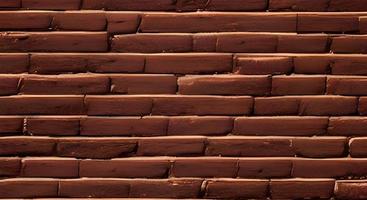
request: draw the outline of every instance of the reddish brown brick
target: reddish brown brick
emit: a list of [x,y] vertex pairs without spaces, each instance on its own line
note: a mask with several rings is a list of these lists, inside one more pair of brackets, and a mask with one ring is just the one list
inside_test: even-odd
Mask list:
[[79,173],[80,177],[99,177],[122,178],[163,178],[167,176],[168,171],[170,167],[170,164],[168,160],[163,158],[127,158],[123,159],[103,160],[84,160],[80,161],[80,169]]
[[80,134],[84,136],[155,136],[166,135],[168,122],[168,119],[164,117],[150,117],[148,116],[143,118],[137,117],[90,117],[81,119],[80,126]]
[[39,76],[35,75],[27,76],[23,77],[20,87],[20,93],[25,94],[50,94],[48,95],[57,94],[102,94],[109,93],[110,89],[110,82],[108,76],[90,75],[84,74],[86,75],[58,75],[54,76],[50,75],[46,76]]
[[111,81],[111,93],[130,94],[176,94],[177,84],[177,78],[173,75],[152,75],[148,74],[140,75],[131,74],[127,75],[110,75]]
[[283,178],[290,177],[291,173],[292,165],[292,160],[283,158],[265,158],[267,159],[259,158],[244,158],[239,160],[239,164],[238,177],[245,178]]
[[198,158],[178,158],[174,160],[173,167],[170,174],[174,177],[215,177],[232,178],[237,176],[237,159],[229,158],[219,158],[203,157]]
[[331,117],[329,120],[328,134],[330,135],[347,136],[364,136],[366,135],[367,123],[367,118],[365,117]]
[[22,7],[26,9],[31,9],[38,10],[36,9],[55,10],[78,10],[81,2],[80,1],[82,0],[60,0],[56,1],[50,0],[22,0]]
[[150,32],[165,33],[169,32],[173,33],[196,32],[252,32],[256,31],[263,32],[291,32],[296,30],[296,14],[270,13],[255,14],[247,13],[218,13],[214,14],[206,13],[191,13],[150,13],[142,15],[142,22],[140,28],[141,32]]
[[82,9],[90,9],[94,10],[97,9],[101,9],[103,8],[107,10],[129,11],[141,10],[142,11],[171,11],[175,10],[175,3],[171,0],[157,0],[153,1],[149,0],[84,0],[83,3]]
[[232,71],[232,55],[228,54],[222,54],[190,53],[185,54],[174,54],[148,55],[146,59],[146,63],[145,70],[146,73],[167,73],[190,74],[206,73],[210,74],[215,73],[228,72]]
[[359,17],[359,29],[360,33],[365,34],[367,33],[367,17]]
[[4,0],[0,2],[0,8],[19,8],[21,5],[21,0]]
[[138,30],[139,24],[141,19],[140,14],[139,12],[108,12],[105,14],[107,19],[108,24],[107,28],[108,32],[113,33],[122,33],[126,34],[131,33],[136,33]]
[[53,20],[51,25],[53,29],[58,30],[73,31],[77,30],[78,31],[104,31],[107,23],[105,15],[103,12],[89,11],[78,12],[72,11],[69,11],[65,12],[59,12],[54,14],[53,16]]
[[347,143],[347,139],[344,137],[333,137],[327,136],[329,137],[297,137],[292,140],[292,146],[297,156],[302,157],[324,158],[333,157],[341,157],[345,156],[345,147]]
[[0,114],[13,115],[23,115],[34,114],[55,115],[59,114],[70,115],[75,115],[84,113],[83,96],[49,96],[45,95],[41,96],[23,95],[15,96],[0,97],[0,105],[2,105],[0,108]]
[[129,182],[125,179],[71,179],[69,180],[60,180],[59,185],[59,197],[70,198],[70,197],[83,198],[121,198],[129,196]]
[[208,180],[205,194],[205,198],[214,199],[238,199],[242,198],[251,199],[265,199],[267,196],[268,187],[269,183],[267,180],[258,180],[254,179],[250,180],[244,179],[214,179],[212,180]]
[[367,78],[363,76],[329,76],[327,80],[327,93],[329,94],[342,95],[347,95],[360,96],[367,95]]
[[280,180],[270,180],[270,191],[272,198],[277,199],[313,199],[311,198],[320,199],[328,199],[333,196],[335,180],[333,179],[284,179]]
[[19,176],[20,171],[21,167],[21,161],[19,158],[9,157],[4,157],[0,158],[0,177],[14,177]]
[[19,76],[5,75],[0,75],[0,95],[14,95],[18,93],[18,86],[20,78]]
[[205,137],[186,137],[174,136],[172,137],[164,137],[144,138],[139,140],[138,143],[137,155],[142,156],[190,156],[203,155],[205,147]]
[[342,115],[351,115],[357,112],[357,97],[349,97],[333,96],[329,96],[298,96],[271,97],[267,98],[265,97],[261,97],[255,98],[255,115],[318,115],[316,116],[329,115],[333,116]]
[[26,52],[30,51],[43,52],[102,52],[107,51],[107,37],[106,33],[102,32],[8,32],[0,34],[0,41],[3,45],[0,47],[0,52]]
[[198,179],[179,179],[171,178],[169,179],[159,179],[147,180],[139,179],[130,181],[130,197],[135,198],[144,198],[148,197],[153,198],[199,198],[201,190],[202,180]]
[[339,75],[366,75],[367,73],[367,71],[365,65],[367,62],[366,57],[362,56],[352,56],[354,57],[344,58],[338,59],[334,61],[331,65],[331,70],[332,74]]
[[193,39],[192,44],[193,42],[193,51],[196,52],[215,52],[217,48],[217,34],[215,33],[198,33],[192,35]]
[[360,97],[359,100],[358,107],[358,111],[360,115],[367,115],[367,98],[365,97]]
[[219,52],[248,53],[275,53],[277,49],[278,39],[278,34],[260,33],[220,33],[222,34],[217,34],[216,51]]
[[351,157],[367,157],[367,138],[362,137],[360,138],[354,138],[350,139],[349,144],[349,152]]
[[58,181],[54,179],[38,179],[18,178],[12,179],[4,179],[0,180],[0,198],[35,198],[56,197],[58,194]]
[[2,11],[1,15],[0,16],[0,30],[8,30],[6,31],[13,30],[47,30],[50,26],[51,20],[52,22],[52,17],[51,13],[47,12],[37,12],[31,11],[33,12],[23,11]]
[[109,96],[103,95],[105,96],[86,96],[85,101],[86,106],[88,115],[123,115],[127,116],[132,115],[137,115],[142,116],[151,113],[152,107],[152,99],[147,96]]
[[253,99],[247,96],[239,97],[231,97],[209,96],[179,96],[169,96],[155,97],[154,99],[152,113],[154,115],[245,115],[249,114],[252,110],[253,103]]
[[347,35],[343,36],[339,36],[332,39],[331,50],[334,53],[367,53],[367,47],[366,49],[367,42],[367,38],[363,35]]
[[126,156],[134,153],[136,146],[136,142],[134,139],[126,138],[88,138],[74,137],[72,138],[63,138],[58,141],[56,150],[57,150],[57,156],[68,157],[85,158],[106,159]]
[[163,33],[161,34],[141,34],[121,35],[117,35],[112,38],[112,42],[111,51],[116,52],[122,52],[126,53],[130,52],[135,53],[159,53],[182,52],[188,52],[192,50],[192,36],[188,34],[173,34]]
[[236,64],[234,71],[237,74],[246,74],[253,75],[260,74],[258,75],[277,74],[288,74],[292,72],[293,68],[292,58],[288,57],[239,57]]
[[355,199],[365,199],[367,195],[367,184],[365,180],[338,180],[337,182],[336,180],[335,190],[335,194],[336,198],[344,200]]
[[313,2],[306,0],[269,0],[269,10],[274,11],[326,11],[328,7],[328,4],[330,0],[320,0]]
[[217,135],[225,135],[231,132],[233,125],[233,119],[230,117],[223,117],[213,116],[199,117],[189,116],[185,117],[179,116],[181,117],[173,117],[169,118],[169,122],[167,132],[168,135],[206,135],[210,136]]
[[351,14],[337,13],[333,14],[327,13],[321,13],[311,14],[299,14],[297,19],[297,31],[300,32],[343,32],[341,33],[348,32],[354,32],[359,31],[358,14]]
[[297,56],[293,58],[294,68],[294,72],[297,74],[329,74],[331,69],[330,69],[332,64],[333,58],[332,56],[314,55],[303,55],[301,56]]
[[29,58],[28,54],[22,53],[1,53],[0,56],[0,73],[5,73],[3,74],[12,73],[20,73],[27,72],[28,70]]
[[11,155],[12,156],[48,156],[53,154],[55,145],[57,143],[53,139],[45,137],[31,137],[22,136],[18,137],[1,137],[0,140],[0,155],[3,156]]
[[57,158],[26,158],[22,160],[22,176],[27,177],[42,177],[63,178],[71,178],[79,176],[79,161],[75,159]]
[[26,130],[29,135],[34,135],[55,136],[66,136],[70,135],[70,136],[79,134],[79,117],[62,117],[56,116],[58,117],[30,117],[26,118]]
[[367,6],[363,0],[332,0],[329,2],[328,11],[347,11],[345,12],[354,11],[365,11],[367,8]]
[[282,35],[279,35],[278,38],[277,48],[277,52],[282,53],[324,53],[329,52],[329,50],[327,46],[328,42],[328,36],[324,34],[307,34],[303,35],[295,34],[296,35],[290,34],[286,34]]
[[283,117],[240,117],[235,119],[233,133],[237,135],[258,135],[265,136],[263,135],[280,136],[299,136],[306,135],[304,136],[320,135],[325,134],[328,123],[328,117],[293,117],[285,116]]
[[199,10],[220,11],[257,11],[261,10],[261,11],[265,10],[267,6],[266,4],[266,0],[239,0],[231,1],[231,3],[227,3],[229,2],[225,0],[210,0],[212,1],[208,2],[205,0],[179,0],[176,5],[178,11],[194,11]]
[[229,156],[252,157],[268,157],[275,156],[279,157],[284,156],[284,157],[291,156],[295,155],[291,146],[291,138],[281,137],[248,137],[228,136],[223,137],[209,137],[207,143],[206,148],[205,155],[210,156]]
[[231,75],[218,75],[212,76],[208,75],[206,76],[186,76],[179,78],[178,82],[179,88],[179,93],[189,95],[197,94],[208,95],[212,94],[215,95],[247,95],[264,96],[270,93],[271,83],[271,78],[267,76],[253,76]]
[[0,135],[18,135],[22,133],[23,131],[24,122],[24,118],[23,117],[11,116],[0,116]]
[[298,76],[273,76],[272,79],[272,92],[271,90],[272,95],[321,95],[325,93],[326,83],[326,77],[324,76],[317,76],[302,75]]

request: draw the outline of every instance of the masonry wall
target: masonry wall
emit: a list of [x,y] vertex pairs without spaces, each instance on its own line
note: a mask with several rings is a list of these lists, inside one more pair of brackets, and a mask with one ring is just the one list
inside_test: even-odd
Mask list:
[[244,199],[367,199],[367,48],[367,0],[74,0],[0,0],[0,198],[171,198]]

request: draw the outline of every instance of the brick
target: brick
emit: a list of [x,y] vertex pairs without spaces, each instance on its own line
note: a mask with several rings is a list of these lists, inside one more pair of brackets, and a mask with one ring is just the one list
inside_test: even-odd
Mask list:
[[297,20],[298,18],[297,25],[297,31],[300,32],[343,32],[341,33],[348,32],[354,32],[359,31],[358,15],[354,14],[343,14],[317,13],[315,14],[299,14]]
[[18,86],[20,78],[19,76],[5,75],[0,75],[0,95],[14,95],[18,93]]
[[136,141],[132,139],[127,138],[123,139],[121,138],[117,139],[109,138],[86,138],[76,137],[78,138],[72,137],[74,138],[63,138],[58,141],[56,150],[58,156],[67,157],[85,158],[96,159],[106,159],[126,156],[134,153],[136,146]]
[[291,138],[279,137],[248,137],[228,136],[223,137],[211,137],[207,139],[207,142],[205,154],[207,156],[228,156],[251,157],[270,157],[275,156],[279,157],[284,156],[284,157],[291,156],[295,155],[291,146]]
[[192,44],[193,42],[193,51],[196,52],[215,52],[217,48],[217,34],[215,33],[198,33],[193,35],[192,34],[193,39]]
[[238,177],[245,178],[279,178],[290,177],[291,173],[292,165],[292,160],[288,159],[278,158],[265,158],[267,159],[259,158],[244,158],[246,159],[241,159],[239,160],[239,164]]
[[127,13],[115,12],[108,12],[104,15],[106,15],[107,21],[108,22],[107,31],[110,33],[122,33],[126,34],[133,33],[137,33],[141,18],[139,12],[131,12]]
[[277,199],[313,199],[311,198],[320,199],[328,199],[333,196],[335,180],[331,179],[285,179],[281,180],[270,180],[270,190],[272,198]]
[[23,117],[17,116],[0,116],[0,135],[18,135],[22,133],[23,131],[24,120]]
[[0,177],[14,177],[19,176],[20,171],[21,167],[21,160],[18,158],[10,158],[12,157],[7,158],[2,157],[1,159],[0,157]]
[[206,190],[204,197],[211,199],[238,199],[242,198],[251,199],[265,199],[267,196],[268,187],[269,183],[267,180],[261,180],[251,179],[253,180],[245,179],[215,179],[213,180],[208,180]]
[[79,176],[79,161],[75,159],[57,158],[26,158],[22,160],[22,177],[42,177],[63,178],[71,178]]
[[233,71],[237,74],[261,75],[280,74],[289,74],[292,72],[293,68],[292,58],[286,57],[239,57],[237,61],[236,65]]
[[346,58],[342,59],[335,60],[331,65],[332,74],[339,75],[366,75],[367,73],[367,69],[365,66],[367,61],[365,57],[361,56],[362,57],[353,57],[349,59]]
[[353,199],[362,199],[366,198],[367,194],[367,184],[365,180],[338,180],[337,182],[336,180],[335,190],[335,194],[336,198],[344,200]]
[[54,14],[53,20],[51,25],[53,29],[58,30],[73,31],[77,30],[78,31],[104,31],[106,26],[107,26],[107,21],[104,13],[102,12],[85,11],[81,12],[69,11],[65,11],[67,12],[59,12]]
[[158,75],[144,74],[140,75],[132,74],[127,75],[110,75],[111,83],[111,93],[128,94],[176,94],[177,84],[177,78],[173,75]]
[[55,115],[71,115],[75,115],[84,113],[83,96],[49,96],[45,95],[41,96],[23,95],[16,96],[0,97],[0,104],[2,105],[0,108],[0,114],[7,115],[26,115],[30,114]]
[[366,134],[367,124],[367,118],[365,117],[331,117],[329,120],[328,134],[330,135],[345,136],[363,136]]
[[175,179],[171,178],[169,179],[165,179],[147,180],[139,179],[131,181],[130,188],[130,197],[135,198],[144,198],[148,197],[153,198],[199,198],[201,190],[202,180],[198,179]]
[[363,97],[361,97],[359,98],[358,111],[360,115],[367,115],[367,98]]
[[11,73],[12,74],[27,72],[28,70],[29,58],[28,54],[22,53],[15,53],[7,54],[1,53],[0,56],[0,73],[5,74]]
[[277,52],[282,53],[324,53],[329,52],[328,45],[328,36],[324,34],[307,34],[303,35],[295,34],[296,35],[291,34],[287,35],[285,34],[283,35],[279,35],[278,37]]
[[367,88],[366,90],[367,82],[367,78],[363,76],[329,76],[327,80],[327,93],[329,94],[342,95],[347,95],[360,96],[367,95]]
[[354,11],[365,11],[367,8],[365,1],[361,0],[332,0],[329,2],[328,11],[347,11],[345,12]]
[[81,198],[105,198],[103,197],[112,198],[121,198],[129,196],[129,181],[122,179],[72,179],[70,180],[60,180],[59,185],[59,197],[70,198],[70,197]]
[[142,32],[157,33],[178,33],[213,32],[252,32],[256,31],[261,32],[291,32],[296,31],[296,14],[270,13],[255,14],[247,13],[217,13],[213,14],[196,12],[197,13],[153,13],[143,14],[140,29]]
[[22,137],[1,137],[0,140],[0,155],[3,156],[45,156],[52,155],[54,150],[55,145],[55,141],[50,138],[32,137],[20,136]]
[[179,116],[181,117],[173,117],[169,118],[169,122],[167,130],[167,135],[206,135],[210,136],[217,135],[225,135],[231,132],[233,125],[233,120],[231,117],[227,117],[209,116],[201,117],[189,116],[185,117]]
[[270,98],[261,97],[255,98],[255,115],[300,115],[304,116],[311,115],[322,116],[327,115],[332,116],[347,115],[351,115],[356,113],[357,105],[357,97],[345,97],[328,95],[328,96],[298,96],[269,97]]
[[102,94],[109,93],[110,89],[110,84],[109,77],[105,76],[84,74],[82,75],[59,75],[53,76],[51,75],[45,76],[32,75],[23,77],[21,83],[19,90],[23,94],[46,94],[50,95],[55,94]]
[[329,74],[331,69],[330,69],[333,62],[332,63],[333,59],[331,56],[306,55],[304,56],[297,56],[293,58],[294,66],[294,72],[297,74]]
[[31,62],[30,71],[31,73],[50,74],[74,73],[91,71],[92,72],[108,72],[119,72],[123,73],[127,72],[131,73],[142,72],[144,67],[144,57],[139,55],[123,54],[125,55],[117,54],[69,54],[58,53],[54,54],[41,53],[31,54]]
[[347,140],[345,137],[333,137],[327,136],[329,137],[297,137],[292,140],[292,146],[297,156],[302,157],[322,158],[335,157],[341,157],[345,156]]
[[272,87],[271,94],[274,95],[322,95],[325,93],[326,83],[326,77],[324,76],[314,76],[304,75],[300,75],[298,76],[273,76],[272,79]]
[[217,39],[216,52],[227,52],[240,53],[244,52],[249,53],[273,53],[277,51],[278,35],[274,34],[262,33],[226,33],[222,34],[218,34]]
[[321,0],[313,2],[312,0],[312,2],[308,0],[269,0],[269,10],[274,11],[326,11],[328,7],[329,0]]
[[219,11],[262,11],[266,10],[266,1],[264,0],[238,0],[232,1],[229,3],[225,0],[212,0],[209,2],[204,1],[206,0],[195,0],[193,1],[189,0],[179,0],[176,5],[178,11],[194,11],[198,10]]
[[120,52],[129,53],[127,52],[136,53],[160,53],[183,52],[188,52],[192,50],[192,36],[188,34],[175,34],[164,33],[160,34],[142,34],[120,35],[115,35],[112,39],[111,51],[116,52]]
[[19,8],[21,5],[21,0],[4,0],[0,2],[0,8]]
[[271,78],[267,76],[253,76],[231,75],[217,75],[213,76],[208,75],[204,76],[186,76],[178,78],[179,93],[189,95],[200,95],[198,94],[207,95],[211,94],[216,95],[245,95],[260,96],[264,96],[270,93],[271,83]]
[[168,119],[164,117],[148,117],[150,116],[142,118],[138,117],[90,117],[81,119],[80,126],[80,135],[87,136],[155,136],[166,135]]
[[57,196],[58,192],[58,181],[53,179],[31,179],[17,178],[12,179],[4,179],[0,180],[0,197],[3,198],[38,198],[53,197]]
[[228,54],[213,54],[197,53],[193,54],[187,53],[189,54],[173,54],[155,55],[151,55],[147,56],[146,60],[145,73],[170,73],[187,74],[210,73],[210,74],[215,73],[228,72],[232,71],[232,55]]
[[154,115],[245,115],[249,114],[252,110],[253,103],[253,99],[247,96],[239,97],[231,97],[209,96],[174,96],[154,97],[152,113]]
[[268,135],[273,136],[306,136],[321,135],[325,134],[328,123],[328,118],[324,117],[301,117],[280,116],[276,117],[240,117],[235,119],[233,134],[238,135],[257,135],[264,136]]
[[351,157],[367,157],[367,138],[362,137],[360,138],[351,138],[349,141],[349,152]]
[[174,160],[173,167],[171,170],[171,175],[174,177],[205,177],[209,178],[214,177],[232,178],[237,176],[237,159],[227,158],[221,158],[201,157],[199,158],[178,158]]
[[137,115],[142,116],[151,113],[152,105],[152,99],[146,96],[108,96],[86,96],[85,101],[87,107],[87,111],[88,115],[126,115],[124,116],[133,115]]
[[47,51],[48,52],[91,52],[107,51],[107,37],[106,33],[102,32],[36,32],[8,32],[0,34],[0,42],[3,44],[0,48],[0,52],[25,52],[30,51],[43,52]]
[[293,160],[293,165],[292,176],[295,177],[316,178],[351,177],[360,177],[365,175],[367,170],[367,159],[357,159],[343,158],[341,159],[299,159]]
[[79,133],[79,117],[61,117],[57,116],[59,117],[30,117],[26,118],[26,130],[27,134],[31,135],[46,136],[69,136],[78,135]]
[[7,30],[5,31],[14,30],[22,30],[26,29],[31,30],[47,30],[49,27],[52,20],[52,16],[51,13],[47,12],[37,12],[31,11],[33,12],[23,11],[2,11],[1,15],[0,16],[0,30]]
[[331,51],[334,53],[366,53],[367,51],[366,44],[367,46],[367,37],[366,37],[363,35],[345,35],[347,36],[342,36],[334,37],[332,40],[331,47]]
[[90,9],[94,10],[97,9],[101,9],[103,8],[107,10],[129,11],[141,10],[142,11],[171,11],[175,10],[175,3],[171,0],[158,0],[154,1],[148,0],[84,0],[83,3],[82,9]]
[[359,29],[360,33],[365,34],[367,33],[367,17],[359,17]]
[[164,137],[144,138],[139,140],[138,143],[137,155],[142,156],[192,156],[203,155],[205,147],[205,137],[184,137],[174,136],[172,137]]
[[56,1],[50,0],[22,0],[22,7],[26,9],[33,9],[35,10],[39,9],[50,10],[78,10],[79,8],[80,2],[82,0],[60,0]]
[[168,160],[163,158],[128,158],[124,159],[102,160],[82,160],[80,163],[80,169],[79,173],[80,177],[99,177],[122,178],[163,178],[167,176],[168,171],[170,167],[170,164]]

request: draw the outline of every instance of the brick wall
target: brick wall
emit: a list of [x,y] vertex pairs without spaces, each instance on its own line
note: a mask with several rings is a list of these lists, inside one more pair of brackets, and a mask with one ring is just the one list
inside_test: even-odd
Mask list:
[[367,83],[367,0],[0,0],[0,198],[174,198],[240,199],[367,199]]

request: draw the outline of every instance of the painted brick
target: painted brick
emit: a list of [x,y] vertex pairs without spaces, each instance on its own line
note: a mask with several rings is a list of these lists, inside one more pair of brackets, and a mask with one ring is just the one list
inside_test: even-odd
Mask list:
[[332,74],[339,75],[366,75],[367,73],[365,65],[366,61],[367,62],[365,57],[363,56],[357,56],[359,57],[354,57],[335,60],[331,65]]
[[5,75],[0,75],[0,95],[14,95],[18,93],[18,86],[20,78],[19,76]]
[[321,13],[314,14],[299,14],[297,20],[298,18],[297,25],[297,31],[300,32],[343,32],[341,33],[348,32],[354,32],[359,31],[358,15],[350,14],[335,14],[325,13],[327,14]]
[[78,10],[81,0],[60,0],[56,1],[50,0],[22,0],[22,7],[26,9],[31,9],[38,10],[36,9],[55,10]]
[[174,1],[170,0],[157,0],[153,1],[149,0],[84,0],[83,3],[82,9],[101,9],[103,8],[107,10],[111,10],[132,11],[138,10],[147,11],[171,11],[175,10],[175,5]]
[[331,51],[334,53],[366,53],[367,51],[366,46],[367,42],[367,38],[363,35],[348,35],[344,36],[334,37],[332,40],[331,47]]
[[46,157],[42,158],[26,158],[22,160],[22,177],[42,177],[63,178],[74,178],[79,176],[79,161],[75,159],[55,158],[49,158]]
[[347,95],[360,96],[367,95],[367,88],[366,90],[367,84],[367,78],[362,76],[329,76],[327,80],[327,92],[328,94],[341,95]]
[[26,130],[27,134],[31,135],[46,136],[69,136],[78,135],[79,133],[79,117],[62,117],[56,116],[58,117],[27,117],[26,120]]
[[292,72],[293,68],[292,58],[286,57],[239,57],[236,64],[234,71],[237,74],[259,75],[284,74],[288,74]]
[[367,157],[367,138],[360,137],[362,138],[354,138],[350,139],[349,144],[349,152],[351,157]]
[[6,31],[13,30],[47,30],[50,26],[51,20],[52,22],[52,17],[51,13],[47,12],[38,12],[16,11],[2,11],[1,15],[0,16],[0,30],[8,30]]
[[53,154],[54,152],[54,148],[56,143],[53,139],[45,137],[31,137],[21,136],[19,137],[1,137],[0,140],[0,155],[3,156],[48,156]]
[[328,41],[328,36],[323,34],[312,34],[298,35],[300,34],[294,35],[290,34],[288,35],[279,35],[278,37],[277,50],[276,52],[281,53],[324,53],[329,52],[328,45],[327,47]]
[[0,180],[0,197],[3,198],[38,198],[53,197],[57,196],[58,192],[58,181],[53,179],[32,179],[17,178],[13,179],[4,179]]
[[360,33],[365,34],[367,33],[367,17],[359,17],[359,29]]
[[297,74],[329,74],[331,70],[330,68],[335,64],[339,62],[338,60],[333,61],[335,60],[330,56],[326,56],[310,55],[307,55],[303,56],[297,56],[293,58],[294,68],[294,72]]
[[328,7],[328,11],[347,11],[345,12],[354,11],[363,11],[367,9],[367,6],[363,0],[331,0]]
[[365,117],[331,117],[329,120],[328,133],[329,135],[346,136],[365,136],[366,132],[365,131],[367,127],[367,118]]
[[9,54],[5,53],[6,54],[2,53],[0,55],[0,73],[5,73],[3,74],[12,73],[20,73],[27,72],[28,70],[29,59],[28,54],[22,53],[13,53]]
[[109,33],[122,33],[126,34],[131,33],[136,33],[138,30],[139,25],[141,20],[140,13],[136,12],[120,13],[122,12],[109,12],[105,14],[108,22],[107,29]]
[[217,35],[216,50],[218,52],[227,52],[240,53],[244,52],[249,53],[274,53],[277,51],[278,39],[278,34],[258,33],[223,33]]
[[273,76],[272,79],[272,92],[271,90],[272,95],[321,95],[325,93],[326,83],[326,77],[324,76],[317,76],[302,75],[298,76]]
[[24,122],[24,118],[19,116],[0,116],[0,135],[18,135],[22,133],[23,131]]
[[67,12],[63,12],[55,13],[53,16],[53,20],[51,25],[53,29],[58,30],[71,31],[75,30],[82,31],[104,31],[107,23],[106,18],[104,13],[100,12],[95,12],[85,11],[81,12],[65,11]]
[[313,2],[306,0],[269,0],[269,10],[274,11],[326,11],[328,6],[329,0],[321,0]]
[[3,157],[1,158],[0,159],[0,177],[14,177],[19,176],[21,167],[21,160],[18,158],[11,157],[5,158],[7,157]]
[[367,98],[365,97],[361,97],[359,98],[358,111],[360,115],[367,115]]
[[238,177],[245,178],[283,178],[290,177],[292,168],[292,160],[288,159],[280,158],[267,158],[266,160],[259,158],[242,158],[239,160],[239,164]]
[[339,180],[341,181],[336,181],[335,192],[335,196],[339,199],[345,200],[350,199],[364,199],[367,195],[367,183],[363,180]]
[[239,0],[231,1],[231,3],[227,3],[229,2],[225,0],[210,0],[212,1],[208,2],[205,0],[178,0],[176,6],[176,10],[179,11],[194,11],[198,10],[219,11],[251,11],[266,10],[267,5],[265,0]]
[[345,156],[347,141],[348,140],[344,137],[333,137],[327,136],[329,137],[297,137],[292,140],[292,146],[297,156],[301,157],[324,158],[337,157],[341,157]]
[[21,0],[4,0],[0,2],[0,8],[19,8],[21,5]]

